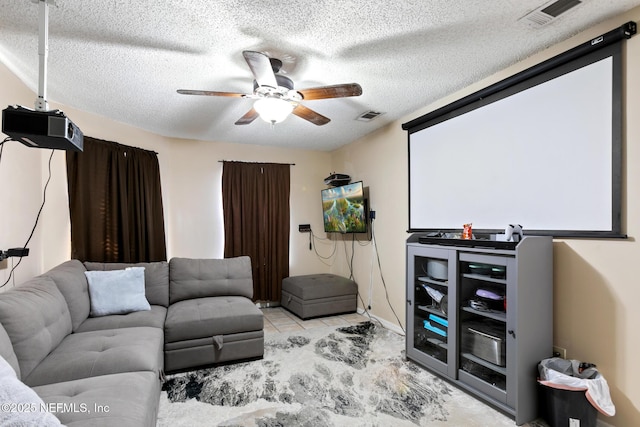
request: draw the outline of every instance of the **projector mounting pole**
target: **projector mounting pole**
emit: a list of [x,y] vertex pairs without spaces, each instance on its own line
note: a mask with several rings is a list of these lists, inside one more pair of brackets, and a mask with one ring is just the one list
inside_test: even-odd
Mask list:
[[54,0],[32,0],[32,2],[39,2],[39,39],[38,43],[39,65],[39,81],[38,96],[35,102],[35,110],[43,112],[49,111],[48,103],[46,99],[47,79],[48,36],[49,4],[50,3],[54,4]]

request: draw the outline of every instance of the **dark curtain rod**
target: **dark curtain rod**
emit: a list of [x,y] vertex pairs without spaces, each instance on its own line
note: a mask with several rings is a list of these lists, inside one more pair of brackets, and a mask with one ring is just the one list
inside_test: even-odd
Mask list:
[[129,149],[138,150],[158,155],[159,153],[155,151],[129,145],[124,144],[114,141],[105,140],[100,138],[91,137],[91,136],[86,135],[83,137],[87,140],[94,140],[123,147],[125,149]]
[[[273,163],[275,162],[245,162],[241,161],[225,160],[220,160],[217,162],[223,163],[228,162],[247,163]],[[297,165],[294,163],[274,163],[276,164],[284,164],[292,166],[293,166]]]

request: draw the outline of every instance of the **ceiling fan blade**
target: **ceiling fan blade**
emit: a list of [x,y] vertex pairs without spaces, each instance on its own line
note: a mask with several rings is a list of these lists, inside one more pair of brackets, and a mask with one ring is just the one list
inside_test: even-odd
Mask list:
[[231,92],[208,91],[202,90],[190,90],[180,89],[176,91],[180,94],[195,95],[215,96],[234,97],[246,97],[246,94]]
[[237,121],[236,120],[235,125],[244,125],[252,123],[259,115],[257,111],[253,108],[251,108],[248,112]]
[[250,51],[243,51],[243,55],[253,74],[259,86],[268,86],[276,89],[278,86],[275,75],[273,71],[271,63],[268,56],[260,52]]
[[356,83],[351,83],[349,84],[342,84],[327,86],[298,90],[298,92],[302,95],[303,99],[308,100],[324,99],[345,97],[358,96],[362,94],[362,89],[360,85]]
[[293,109],[292,113],[297,116],[302,118],[314,124],[319,126],[324,125],[330,122],[330,119],[308,108],[301,104],[299,104]]

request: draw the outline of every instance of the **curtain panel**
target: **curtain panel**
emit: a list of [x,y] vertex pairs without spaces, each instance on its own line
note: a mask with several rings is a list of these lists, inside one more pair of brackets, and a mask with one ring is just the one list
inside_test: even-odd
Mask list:
[[253,271],[254,293],[254,301],[280,301],[282,279],[289,276],[289,254],[290,212],[289,200],[290,190],[290,165],[286,164],[231,162],[225,161],[223,165],[222,186],[225,239],[224,257],[247,255],[251,258]]
[[84,136],[84,152],[67,152],[67,175],[71,224],[72,257],[81,261],[110,262],[149,262],[166,260],[166,248],[159,165],[156,152]]

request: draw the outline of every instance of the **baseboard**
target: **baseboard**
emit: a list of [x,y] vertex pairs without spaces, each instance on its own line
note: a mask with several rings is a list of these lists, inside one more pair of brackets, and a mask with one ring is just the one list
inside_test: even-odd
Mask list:
[[269,308],[280,307],[281,303],[278,301],[256,301],[255,304],[258,308]]
[[401,329],[399,325],[392,323],[369,312],[368,313],[362,308],[358,306],[357,312],[362,315],[366,316],[370,316],[371,318],[375,319],[375,321],[380,323],[385,328],[400,335],[405,336],[405,332]]

